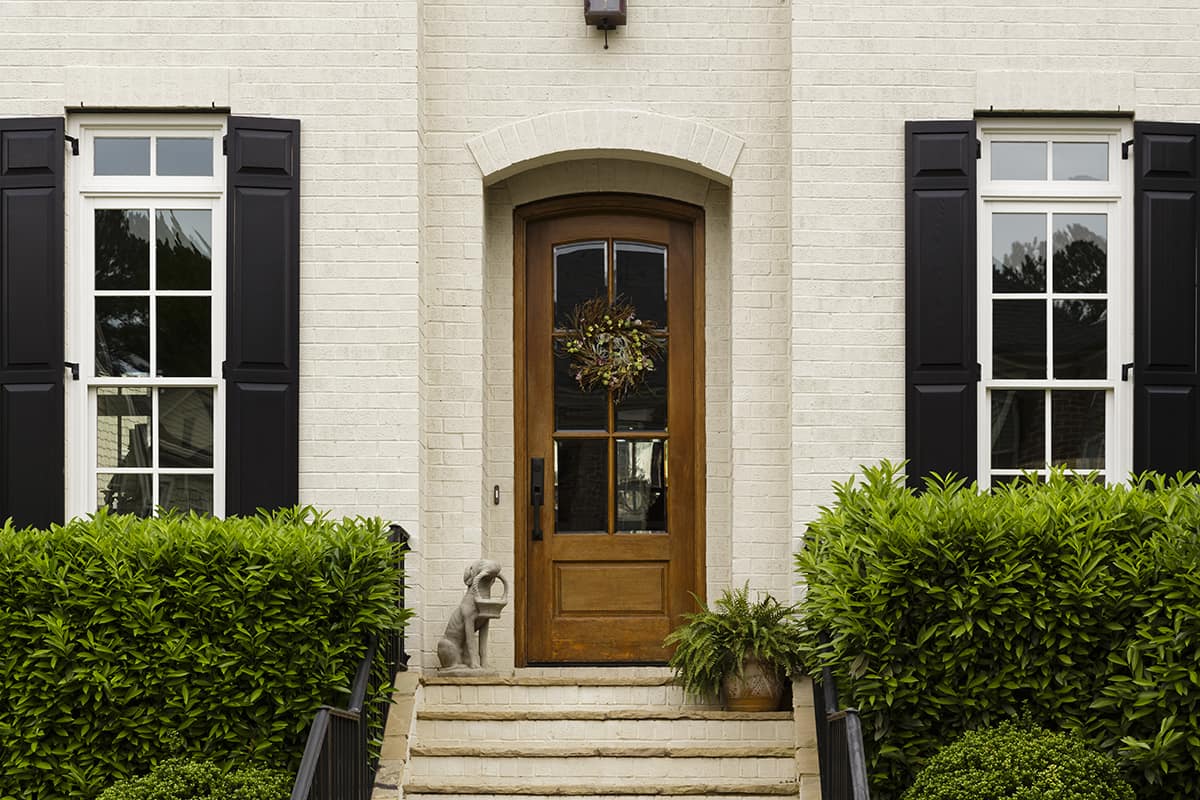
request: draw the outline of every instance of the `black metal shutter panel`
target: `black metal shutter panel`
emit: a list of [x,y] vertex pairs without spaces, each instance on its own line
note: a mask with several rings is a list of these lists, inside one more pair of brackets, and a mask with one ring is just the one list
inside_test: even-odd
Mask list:
[[1196,261],[1200,240],[1200,124],[1135,122],[1135,236],[1134,469],[1172,473],[1200,468],[1200,315],[1200,272]]
[[906,448],[908,485],[919,488],[929,473],[952,473],[974,480],[977,471],[976,240],[976,131],[974,120],[960,121],[908,122],[905,127],[906,301]]
[[260,508],[274,509],[298,503],[299,371],[299,233],[300,128],[298,120],[229,117],[227,145],[228,281],[226,378],[227,382],[226,513],[248,515]]
[[44,527],[64,519],[64,210],[64,124],[61,118],[0,119],[0,522],[11,516],[18,526],[33,525]]

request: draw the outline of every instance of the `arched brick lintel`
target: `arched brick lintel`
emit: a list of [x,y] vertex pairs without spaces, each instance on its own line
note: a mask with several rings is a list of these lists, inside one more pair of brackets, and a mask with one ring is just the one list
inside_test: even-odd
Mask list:
[[744,144],[742,140],[705,123],[639,110],[597,108],[552,113],[522,120],[501,126],[468,140],[467,145],[482,173],[485,184],[492,184],[520,171],[560,161],[600,157],[617,157],[665,164],[700,173],[727,185],[731,183],[733,170]]

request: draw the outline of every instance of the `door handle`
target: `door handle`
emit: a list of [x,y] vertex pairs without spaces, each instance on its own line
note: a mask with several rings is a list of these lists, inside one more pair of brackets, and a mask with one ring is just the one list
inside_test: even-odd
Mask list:
[[530,504],[533,510],[533,526],[531,537],[533,541],[541,541],[543,537],[540,520],[542,507],[544,503],[544,489],[545,473],[544,458],[530,458]]

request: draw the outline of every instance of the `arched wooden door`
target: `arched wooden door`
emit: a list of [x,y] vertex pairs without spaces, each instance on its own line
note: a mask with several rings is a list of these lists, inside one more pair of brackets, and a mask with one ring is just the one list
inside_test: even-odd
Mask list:
[[[518,571],[517,631],[519,664],[590,663],[661,663],[668,657],[661,640],[694,605],[691,594],[704,594],[703,330],[703,211],[695,206],[636,196],[588,195],[540,202],[518,208],[515,214],[516,548]],[[640,318],[654,321],[667,345],[665,356],[641,389],[616,404],[608,391],[582,391],[556,343],[575,306],[597,295],[632,302]],[[532,495],[540,488],[543,505]]]

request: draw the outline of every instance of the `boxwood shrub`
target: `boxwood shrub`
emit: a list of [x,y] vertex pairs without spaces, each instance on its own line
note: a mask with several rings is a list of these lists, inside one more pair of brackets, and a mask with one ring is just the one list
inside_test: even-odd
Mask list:
[[297,766],[312,715],[321,702],[339,702],[364,654],[367,635],[404,624],[396,604],[400,560],[379,519],[331,520],[305,507],[247,518],[218,519],[170,513],[153,520],[99,513],[49,530],[0,528],[0,798],[93,797],[116,779],[142,773],[168,756],[185,754],[214,759],[226,765],[260,763],[287,769]]
[[97,800],[289,800],[294,778],[291,772],[251,767],[224,769],[212,761],[172,758],[159,764],[145,776],[121,780],[103,792]]
[[810,632],[827,631],[831,642],[814,650],[810,667],[832,666],[845,705],[862,710],[874,799],[897,798],[919,766],[944,744],[968,729],[995,724],[1026,710],[1038,722],[1076,735],[1093,747],[1118,758],[1141,799],[1172,800],[1200,797],[1200,491],[1187,474],[1170,479],[1148,474],[1113,487],[1055,472],[1045,484],[1026,480],[982,493],[960,481],[933,479],[920,495],[904,487],[898,467],[888,463],[864,470],[864,481],[836,485],[836,502],[811,525],[796,564],[807,589],[804,614]]

